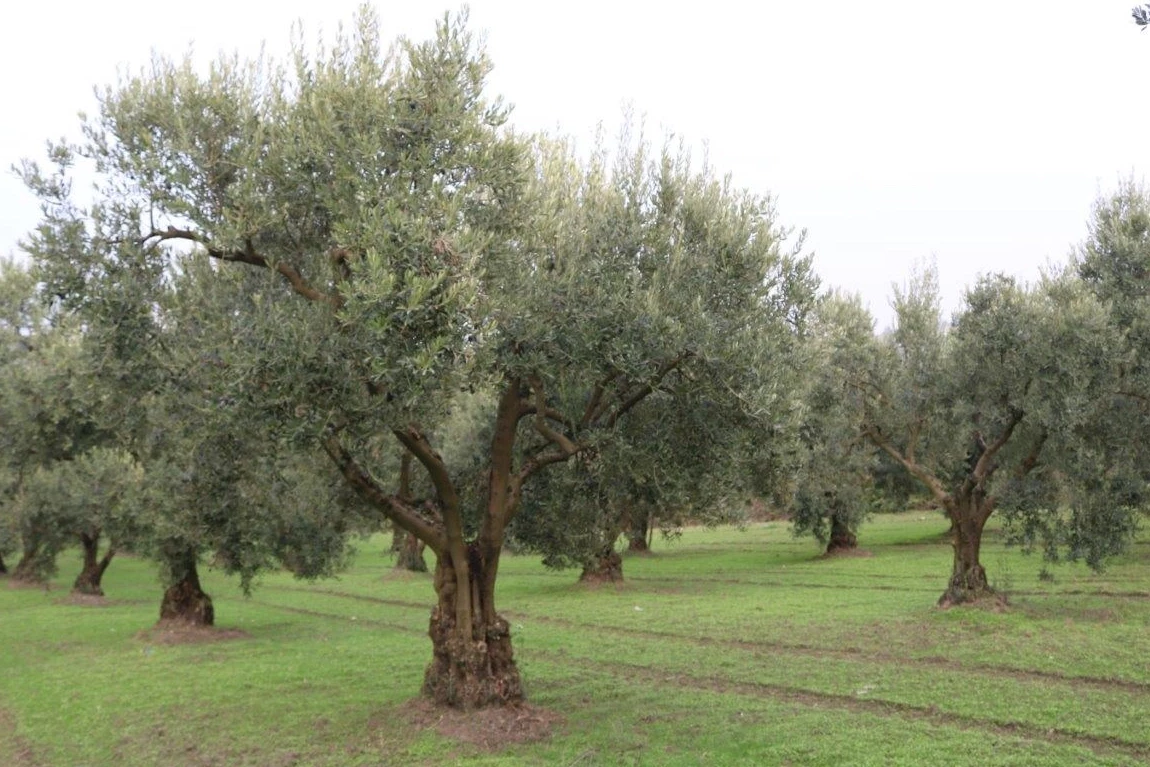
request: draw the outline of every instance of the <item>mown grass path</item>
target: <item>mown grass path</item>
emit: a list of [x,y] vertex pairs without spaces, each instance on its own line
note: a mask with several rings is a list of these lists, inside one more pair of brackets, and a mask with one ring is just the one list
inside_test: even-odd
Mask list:
[[793,540],[782,522],[735,530],[688,530],[681,541],[625,562],[627,582],[622,588],[578,586],[573,572],[548,572],[529,557],[509,557],[501,569],[500,607],[512,622],[517,652],[532,702],[564,717],[549,740],[488,750],[446,738],[431,727],[413,727],[409,713],[431,647],[425,635],[432,593],[427,576],[394,573],[382,538],[362,543],[355,566],[338,579],[307,584],[283,575],[268,576],[247,600],[218,573],[206,577],[221,627],[246,631],[247,638],[190,645],[159,645],[144,634],[158,612],[159,590],[152,566],[141,559],[116,561],[106,576],[107,607],[76,606],[62,599],[79,563],[67,556],[53,591],[9,589],[0,581],[0,765],[56,767],[79,765],[630,765],[845,765],[1121,765],[1150,763],[1150,547],[1143,541],[1100,576],[1080,567],[1055,567],[1053,584],[1036,578],[1041,563],[991,543],[983,556],[991,578],[1012,595],[1008,610],[933,608],[946,581],[950,555],[940,517],[918,513],[879,517],[860,538],[873,557],[821,559],[813,542]]

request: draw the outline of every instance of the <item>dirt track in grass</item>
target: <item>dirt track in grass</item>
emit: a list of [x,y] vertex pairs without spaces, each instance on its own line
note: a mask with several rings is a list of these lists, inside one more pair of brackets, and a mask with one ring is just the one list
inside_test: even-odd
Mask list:
[[[870,661],[922,668],[934,668],[978,673],[1035,682],[1060,682],[1075,686],[1104,690],[1118,690],[1150,695],[1150,683],[1120,679],[1063,674],[1051,671],[1020,669],[1016,667],[993,664],[963,662],[937,656],[915,657],[858,648],[829,648],[803,643],[740,640],[687,635],[656,630],[588,623],[512,610],[501,611],[506,617],[520,621],[534,621],[576,630],[583,630],[649,639],[653,641],[674,640],[706,647],[727,647],[749,651],[774,654],[781,653],[817,658]],[[328,589],[309,589],[277,586],[268,588],[275,591],[298,591],[321,594],[357,601],[411,609],[430,610],[429,604],[404,600],[380,598]],[[337,614],[311,611],[264,602],[254,602],[268,607],[324,618],[351,620]],[[358,617],[358,622],[384,626],[397,630],[415,633],[409,626]]]
[[1140,759],[1150,759],[1150,745],[1126,741],[1118,738],[1091,735],[1019,722],[993,720],[940,711],[933,706],[925,707],[896,702],[814,691],[774,684],[739,682],[720,677],[686,675],[633,664],[589,660],[585,657],[571,658],[562,653],[535,650],[536,657],[560,664],[590,667],[640,683],[672,686],[728,694],[732,693],[815,707],[831,707],[848,711],[928,721],[936,725],[971,731],[991,732],[997,735],[1015,737],[1058,745],[1073,745],[1083,747],[1103,756],[1117,754]]

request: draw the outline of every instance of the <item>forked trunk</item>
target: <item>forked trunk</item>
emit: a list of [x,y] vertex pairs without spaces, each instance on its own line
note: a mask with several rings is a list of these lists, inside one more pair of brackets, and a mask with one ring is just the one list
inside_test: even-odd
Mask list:
[[580,582],[593,584],[604,583],[619,583],[623,581],[622,556],[611,547],[597,555],[592,561],[585,565],[579,579]]
[[415,572],[428,572],[428,567],[424,558],[425,544],[415,536],[409,533],[404,533],[397,555],[395,568]]
[[11,577],[14,582],[29,584],[38,584],[45,583],[47,569],[41,561],[41,552],[38,545],[25,545],[21,552],[21,556],[12,572]]
[[628,532],[628,551],[634,553],[650,553],[649,539],[650,515],[645,511],[632,513],[630,528]]
[[837,514],[832,514],[830,536],[826,550],[827,554],[850,550],[857,548],[857,537],[843,518]]
[[173,582],[165,591],[161,605],[160,618],[161,622],[166,621],[180,622],[192,625],[209,626],[214,625],[214,610],[211,598],[202,590],[198,577],[195,558],[191,557],[182,562],[178,570],[172,573]]
[[958,497],[949,505],[947,510],[952,522],[953,570],[947,589],[938,601],[939,606],[948,607],[979,600],[995,594],[988,582],[985,570],[980,561],[980,547],[984,527],[991,510],[988,500],[976,496],[966,498]]
[[[423,693],[438,704],[461,709],[472,709],[522,702],[525,696],[519,672],[513,658],[509,623],[495,613],[492,595],[497,562],[484,563],[474,543],[468,549],[469,594],[459,600],[456,572],[448,555],[441,556],[435,569],[434,584],[438,600],[430,618],[429,635],[433,644],[433,659],[425,673]],[[461,604],[469,605],[471,631],[459,631],[457,624]]]
[[103,558],[98,558],[98,551],[99,535],[91,536],[87,534],[80,534],[83,557],[83,566],[72,587],[73,593],[97,596],[103,596],[102,585],[102,577],[115,554],[114,548],[110,546]]

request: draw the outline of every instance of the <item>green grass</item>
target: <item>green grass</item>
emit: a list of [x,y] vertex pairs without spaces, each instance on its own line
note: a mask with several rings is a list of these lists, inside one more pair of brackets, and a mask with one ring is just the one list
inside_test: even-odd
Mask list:
[[782,522],[738,530],[690,530],[674,545],[657,542],[654,556],[625,559],[626,586],[589,589],[575,584],[575,572],[548,572],[530,557],[508,557],[501,567],[499,604],[513,626],[517,655],[532,703],[563,716],[549,740],[485,750],[412,725],[408,711],[431,651],[425,632],[433,596],[429,576],[394,574],[383,537],[363,544],[354,567],[337,579],[307,585],[277,573],[262,580],[249,600],[228,579],[206,572],[220,627],[247,631],[246,639],[172,646],[153,643],[142,634],[158,614],[159,590],[153,566],[144,560],[118,559],[104,578],[110,606],[84,607],[61,603],[80,563],[67,555],[51,591],[0,588],[0,765],[54,767],[88,765],[573,765],[1124,765],[1150,762],[1150,542],[1144,538],[1102,575],[1077,566],[1056,567],[1054,583],[1038,580],[1039,561],[988,541],[983,555],[991,580],[1010,593],[1009,609],[934,609],[951,565],[944,524],[936,514],[880,516],[859,537],[873,557],[821,559],[813,542],[793,539]]

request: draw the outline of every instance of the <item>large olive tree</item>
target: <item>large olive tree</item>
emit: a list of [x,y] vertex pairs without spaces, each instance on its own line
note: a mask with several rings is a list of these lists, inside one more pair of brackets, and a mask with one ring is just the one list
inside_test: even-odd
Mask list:
[[[770,201],[738,190],[674,152],[652,155],[642,141],[611,163],[601,154],[583,162],[561,141],[526,142],[505,127],[507,110],[483,94],[489,64],[459,19],[441,22],[433,40],[382,50],[374,18],[364,11],[353,33],[311,56],[300,50],[289,67],[224,58],[203,76],[189,64],[161,61],[105,91],[79,152],[93,159],[105,178],[106,208],[134,211],[139,229],[125,237],[145,270],[178,263],[189,248],[210,259],[221,278],[235,269],[258,269],[243,305],[203,318],[227,327],[237,340],[217,362],[229,382],[228,420],[236,430],[284,432],[287,439],[320,445],[361,498],[426,544],[436,557],[431,662],[423,692],[440,703],[468,707],[521,700],[524,692],[512,655],[509,625],[495,610],[495,584],[506,531],[533,476],[573,459],[600,452],[623,422],[653,394],[705,389],[759,417],[788,400],[787,360],[811,290],[807,262],[783,247]],[[494,392],[480,431],[468,439],[481,445],[479,465],[439,442],[449,410],[463,388]],[[390,464],[384,437],[408,452],[427,475],[432,492],[425,498],[406,497],[377,467]]]

